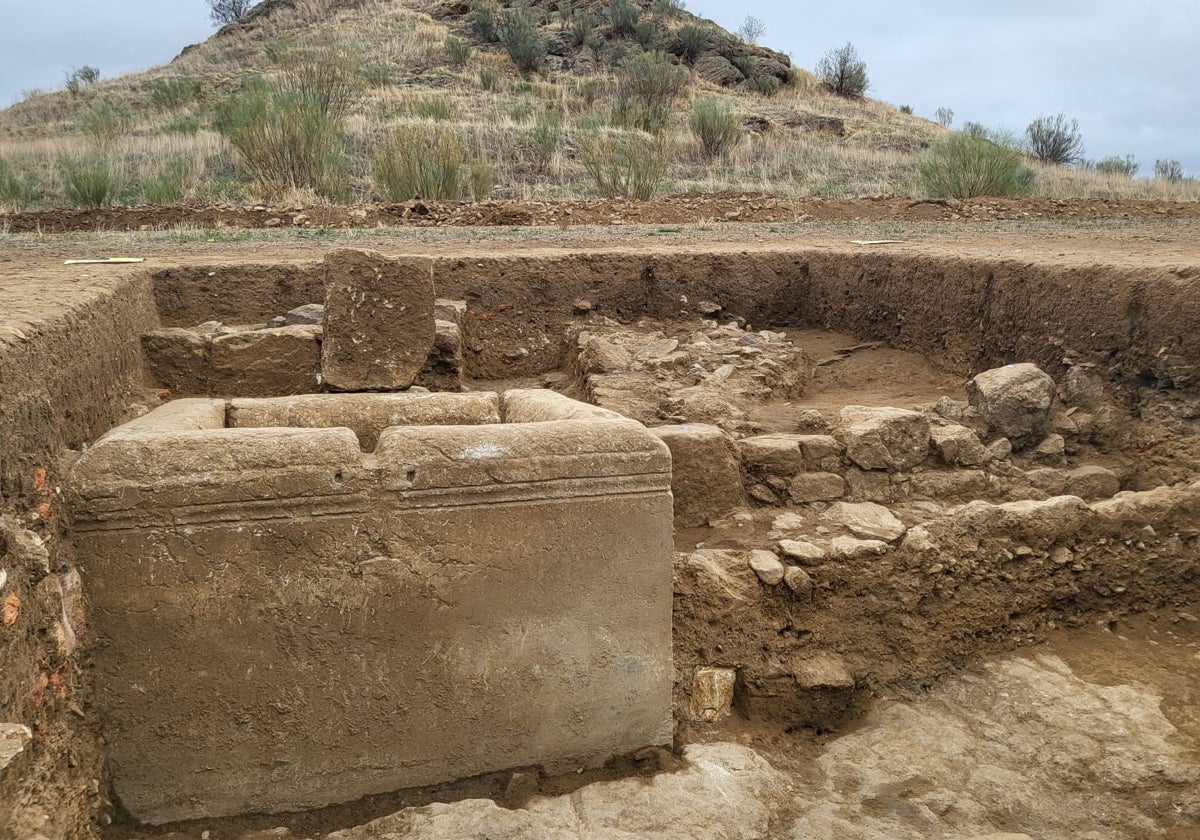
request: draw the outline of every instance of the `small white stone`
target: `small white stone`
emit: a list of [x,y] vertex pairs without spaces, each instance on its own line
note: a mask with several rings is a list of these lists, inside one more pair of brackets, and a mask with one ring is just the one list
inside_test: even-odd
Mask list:
[[750,567],[764,584],[771,586],[776,585],[783,581],[786,569],[774,553],[766,550],[756,550],[751,552],[748,561]]
[[820,547],[810,542],[794,540],[781,540],[778,545],[781,552],[786,556],[802,562],[812,562],[824,560],[825,551]]

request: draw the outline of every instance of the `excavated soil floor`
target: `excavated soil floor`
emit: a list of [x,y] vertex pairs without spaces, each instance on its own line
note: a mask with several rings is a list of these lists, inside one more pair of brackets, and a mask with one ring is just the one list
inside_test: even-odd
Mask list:
[[[1041,837],[1200,839],[1200,606],[1192,603],[1132,617],[1113,614],[1073,630],[1043,626],[1026,638],[979,646],[979,650],[1012,649],[919,684],[898,684],[868,699],[861,716],[831,732],[733,718],[686,730],[688,743],[748,745],[774,768],[736,766],[748,779],[747,806],[765,830],[756,830],[731,792],[728,825],[712,824],[711,837],[968,838],[1006,832]],[[144,257],[146,267],[312,259],[339,245],[412,253],[479,252],[537,253],[565,247],[660,253],[692,246],[740,253],[794,246],[846,248],[849,240],[899,239],[891,245],[852,246],[936,257],[1027,260],[1081,268],[1117,265],[1188,279],[1200,272],[1200,212],[1195,205],[1088,202],[793,202],[751,195],[673,199],[650,205],[507,205],[376,208],[230,208],[180,212],[151,208],[83,214],[61,211],[0,218],[0,326],[37,324],[105,283],[110,266],[64,267],[63,259],[108,256]],[[789,329],[786,336],[818,362],[802,398],[769,400],[750,409],[747,422],[765,431],[790,429],[804,410],[832,414],[847,405],[929,406],[945,394],[961,400],[965,377],[909,352],[825,330]],[[507,773],[435,790],[412,791],[306,815],[215,821],[150,831],[116,823],[103,832],[111,840],[166,836],[175,840],[255,840],[322,837],[343,829],[338,838],[464,836],[470,821],[446,810],[426,826],[423,815],[396,825],[360,826],[406,807],[487,797],[512,806]],[[630,775],[643,780],[652,810],[685,800],[669,792],[655,804],[656,780],[706,764],[683,752],[641,756],[571,780],[542,780],[542,796],[566,795],[593,785],[598,795]],[[738,522],[677,531],[677,550],[757,543]],[[494,837],[589,835],[551,832],[532,807],[527,821],[514,827],[494,822]],[[1183,460],[1194,481],[1197,447],[1174,438],[1151,454],[1164,463]],[[631,805],[633,836],[672,837],[671,830]],[[1157,440],[1148,428],[1129,451],[1109,454],[1113,463],[1133,463]],[[472,383],[475,388],[547,384],[540,376]],[[248,231],[274,217],[285,229]],[[408,229],[362,230],[383,223],[408,225]],[[93,231],[48,237],[36,231]],[[161,230],[122,234],[148,225]],[[513,226],[483,231],[471,225]]]

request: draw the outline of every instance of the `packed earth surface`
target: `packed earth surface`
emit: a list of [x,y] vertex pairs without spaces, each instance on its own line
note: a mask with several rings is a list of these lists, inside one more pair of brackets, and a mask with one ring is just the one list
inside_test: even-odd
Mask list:
[[[1194,206],[1107,202],[804,202],[726,195],[637,204],[137,209],[88,215],[58,211],[0,218],[0,763],[0,837],[209,840],[441,838],[1092,838],[1200,838],[1200,223]],[[115,595],[98,569],[107,498],[79,484],[110,429],[207,400],[231,432],[256,400],[291,399],[289,426],[352,426],[367,464],[392,441],[375,420],[301,421],[303,394],[332,391],[498,394],[502,406],[543,390],[586,405],[564,421],[632,435],[670,460],[669,606],[670,638],[663,698],[674,737],[579,767],[487,756],[489,772],[299,809],[281,808],[140,821],[117,794],[129,773],[122,729],[95,690],[113,671]],[[334,336],[371,304],[340,278],[396,270],[428,303],[339,348]],[[301,733],[314,764],[362,734],[332,719],[323,730]],[[156,683],[186,682],[188,650],[143,663]],[[361,378],[354,352],[374,340],[393,348],[395,364]],[[203,590],[213,621],[251,621],[252,606]],[[571,554],[550,519],[519,533]],[[221,709],[234,733],[264,725],[249,707]],[[636,623],[647,581],[612,602]],[[599,558],[583,584],[608,593],[614,580]],[[253,487],[234,501],[249,511],[274,492]],[[66,259],[131,257],[139,263],[64,265]],[[154,475],[110,495],[168,487]],[[203,662],[220,662],[222,639],[212,638]],[[284,557],[263,591],[283,589]],[[452,561],[470,567],[465,534]],[[532,427],[556,419],[527,410]],[[189,499],[163,517],[187,517]]]

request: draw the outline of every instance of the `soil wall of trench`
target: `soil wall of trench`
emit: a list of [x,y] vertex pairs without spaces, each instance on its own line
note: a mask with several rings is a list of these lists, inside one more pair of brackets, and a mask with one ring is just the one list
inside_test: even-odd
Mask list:
[[[1102,266],[1078,268],[1000,260],[985,262],[869,252],[783,250],[750,252],[646,253],[599,252],[436,258],[434,276],[439,296],[468,302],[464,333],[467,375],[479,379],[505,379],[558,370],[564,359],[564,331],[588,310],[622,321],[690,316],[713,306],[757,325],[826,328],[927,355],[964,379],[976,371],[1011,362],[1033,361],[1055,376],[1071,364],[1095,363],[1134,410],[1149,391],[1194,405],[1200,389],[1200,276]],[[32,738],[0,771],[0,840],[15,837],[89,838],[106,807],[102,746],[89,701],[87,655],[86,570],[76,570],[56,500],[65,457],[128,417],[150,382],[141,351],[141,335],[162,325],[193,327],[203,322],[256,323],[324,297],[320,262],[194,266],[120,274],[51,318],[24,323],[7,320],[0,345],[0,565],[6,572],[4,625],[0,629],[0,723],[28,727]],[[1054,598],[1054,613],[1155,607],[1145,590],[1128,600]],[[1017,611],[996,610],[980,616],[979,638],[1001,637]],[[891,680],[922,664],[911,646],[894,652],[912,664],[880,669]],[[967,653],[971,636],[956,632],[955,657]],[[1171,577],[1172,586],[1195,584],[1195,570]],[[718,643],[689,628],[696,649]],[[894,623],[903,600],[877,611]],[[1028,627],[1013,626],[1014,643]],[[1122,560],[1119,575],[1136,573]]]

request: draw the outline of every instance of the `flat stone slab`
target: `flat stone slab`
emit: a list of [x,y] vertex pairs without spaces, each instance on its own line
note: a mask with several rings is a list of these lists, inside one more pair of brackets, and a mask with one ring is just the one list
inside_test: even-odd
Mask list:
[[389,258],[375,252],[343,249],[329,253],[325,259],[324,337],[321,356],[323,381],[332,389],[345,391],[398,390],[411,386],[433,349],[435,337],[435,296],[432,260],[416,258]]

